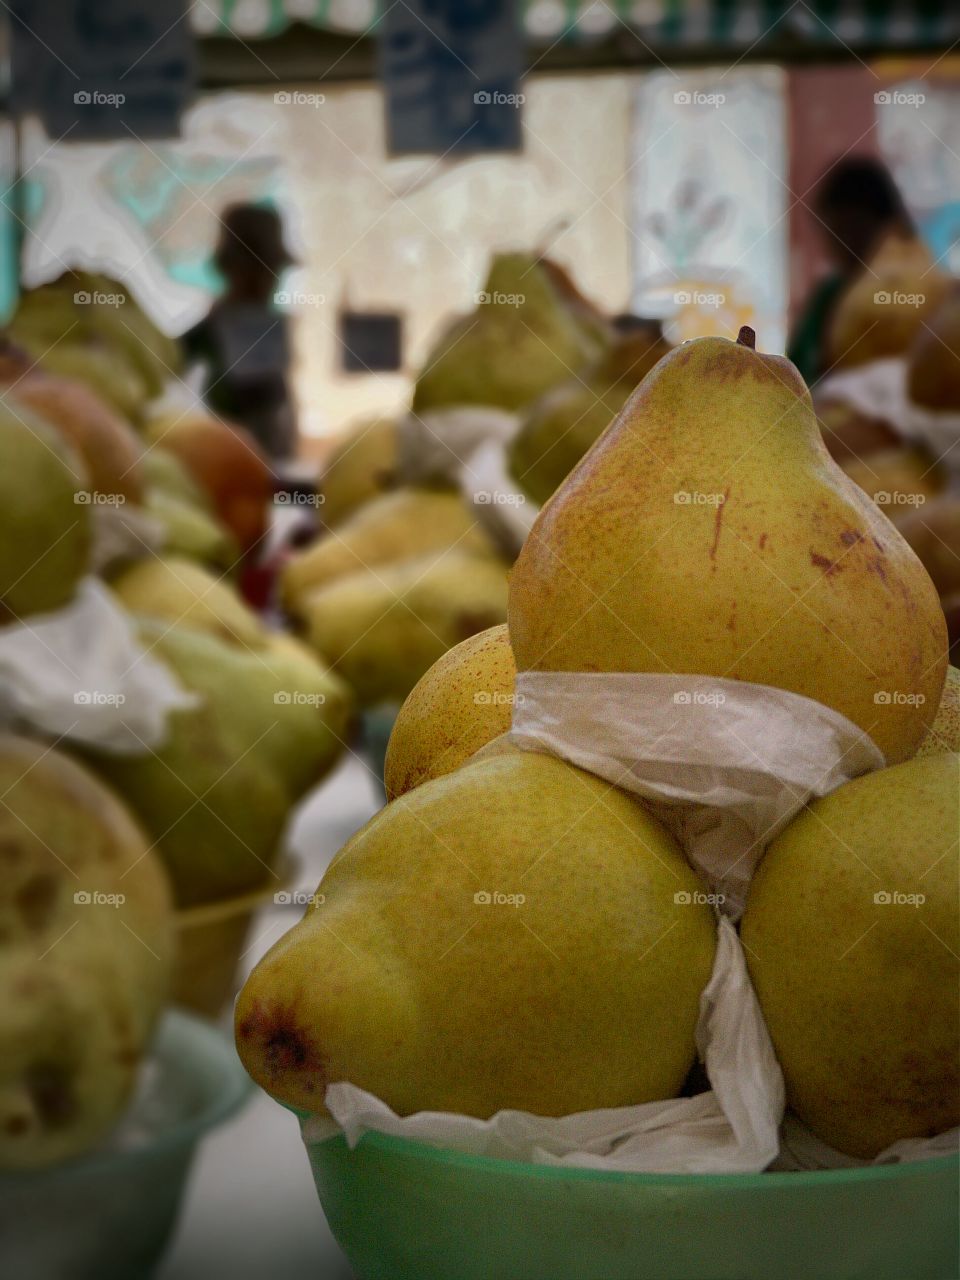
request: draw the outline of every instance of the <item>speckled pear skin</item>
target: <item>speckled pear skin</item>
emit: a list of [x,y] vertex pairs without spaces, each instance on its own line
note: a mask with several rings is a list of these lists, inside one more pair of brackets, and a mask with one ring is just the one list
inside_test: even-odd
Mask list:
[[425,782],[458,769],[479,749],[509,730],[512,718],[516,669],[506,625],[496,626],[467,639],[442,656],[419,681],[400,708],[386,751],[384,778],[388,801]]
[[947,663],[947,631],[935,588],[918,559],[890,523],[832,461],[822,442],[806,386],[790,361],[754,350],[745,343],[707,337],[684,344],[663,359],[638,388],[622,412],[539,514],[511,575],[508,623],[519,670],[702,673],[788,689],[837,709],[870,735],[891,763],[913,755],[936,712]]
[[753,881],[741,928],[750,973],[785,1077],[789,1104],[818,1137],[846,1154],[869,1159],[898,1139],[933,1135],[960,1123],[960,1031],[957,999],[960,940],[957,887],[960,820],[960,755],[915,760],[856,779],[809,806],[770,846]]
[[960,752],[960,669],[950,665],[947,670],[947,674],[939,706],[933,722],[917,753],[918,757]]
[[[712,970],[716,936],[712,910],[694,896],[704,889],[668,834],[630,796],[563,762],[544,755],[514,750],[426,783],[390,804],[347,843],[325,874],[316,904],[255,968],[237,1000],[235,1025],[238,1051],[252,1077],[283,1104],[322,1113],[326,1084],[346,1080],[381,1097],[400,1114],[441,1109],[485,1118],[506,1107],[554,1116],[675,1096],[694,1060],[699,996]],[[523,894],[522,903],[497,900]]]

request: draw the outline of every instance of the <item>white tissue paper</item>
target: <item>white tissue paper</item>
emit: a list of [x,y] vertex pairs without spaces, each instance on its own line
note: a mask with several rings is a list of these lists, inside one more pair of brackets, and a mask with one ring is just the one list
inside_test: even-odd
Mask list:
[[[808,800],[885,764],[881,751],[856,725],[820,703],[782,690],[710,677],[526,672],[518,675],[511,740],[523,749],[545,750],[638,795],[674,834],[719,901],[717,949],[712,976],[701,997],[696,1041],[712,1088],[699,1095],[555,1118],[505,1110],[486,1121],[460,1115],[427,1112],[399,1118],[382,1101],[345,1081],[329,1085],[324,1100],[333,1120],[314,1116],[303,1123],[304,1141],[319,1142],[341,1130],[352,1146],[369,1129],[468,1153],[541,1163],[633,1172],[716,1173],[851,1166],[861,1163],[823,1146],[791,1116],[783,1147],[784,1084],[733,922],[741,913],[749,881],[765,847]],[[877,1161],[923,1158],[956,1149],[957,1134],[893,1145]]]
[[464,497],[475,506],[479,518],[499,544],[513,557],[518,554],[539,512],[539,506],[523,492],[508,472],[505,444],[496,440],[487,440],[471,454],[459,473],[459,484]]
[[946,467],[951,489],[960,489],[960,414],[927,410],[914,404],[909,397],[907,385],[907,364],[902,358],[895,357],[875,361],[849,370],[831,374],[817,386],[817,401],[835,400],[848,404],[866,416],[886,420],[909,441],[924,446],[932,456]]
[[520,425],[517,415],[493,406],[463,405],[406,415],[399,424],[398,469],[405,483],[412,484],[438,478],[456,481],[464,464],[482,443],[489,440],[505,443],[513,437]]
[[164,534],[163,526],[157,519],[138,507],[125,503],[96,505],[92,511],[93,545],[90,565],[97,573],[121,561],[137,559],[162,549]]
[[163,742],[170,711],[195,705],[196,697],[182,689],[165,666],[148,655],[139,641],[130,618],[100,581],[91,577],[83,580],[72,602],[63,609],[0,628],[0,724],[25,723],[55,738],[66,737],[120,753],[142,753]]

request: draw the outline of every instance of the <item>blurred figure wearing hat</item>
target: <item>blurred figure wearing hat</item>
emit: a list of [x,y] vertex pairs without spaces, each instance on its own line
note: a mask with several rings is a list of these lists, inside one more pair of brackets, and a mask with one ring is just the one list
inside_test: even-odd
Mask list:
[[181,337],[188,363],[201,362],[205,367],[203,398],[213,413],[245,426],[272,460],[283,461],[296,455],[297,433],[294,409],[288,382],[290,351],[287,319],[274,308],[279,274],[294,261],[284,244],[282,224],[276,210],[261,204],[243,203],[228,206],[221,215],[219,239],[213,260],[226,285],[205,318]]

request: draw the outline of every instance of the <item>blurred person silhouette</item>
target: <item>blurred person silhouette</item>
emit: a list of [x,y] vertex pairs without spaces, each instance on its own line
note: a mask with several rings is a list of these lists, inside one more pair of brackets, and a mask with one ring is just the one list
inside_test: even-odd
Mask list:
[[828,275],[813,285],[801,309],[788,342],[787,354],[810,385],[827,372],[826,339],[837,302],[848,286],[860,275],[878,247],[890,233],[906,239],[916,239],[915,228],[894,180],[882,162],[868,156],[843,158],[831,166],[820,179],[813,199],[812,212],[818,223],[832,267]]
[[283,270],[294,262],[284,243],[282,223],[275,209],[250,202],[229,205],[221,214],[219,238],[213,259],[225,287],[202,321],[181,336],[187,362],[204,364],[203,400],[214,413],[247,428],[271,460],[287,461],[296,455],[297,428],[288,379],[290,352],[287,320],[275,307],[278,280]]

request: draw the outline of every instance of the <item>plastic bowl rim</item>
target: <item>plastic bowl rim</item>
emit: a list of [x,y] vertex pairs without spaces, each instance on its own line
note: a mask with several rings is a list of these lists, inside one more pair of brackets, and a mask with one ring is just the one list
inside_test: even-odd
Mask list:
[[[721,1187],[740,1190],[833,1185],[852,1182],[858,1183],[943,1172],[951,1165],[958,1166],[958,1156],[953,1154],[914,1161],[838,1169],[748,1173],[720,1173],[686,1174],[650,1173],[551,1165],[462,1152],[414,1139],[368,1130],[358,1140],[358,1146],[365,1144],[397,1155],[423,1158],[486,1172],[496,1172],[512,1178],[518,1177],[590,1181],[610,1181],[650,1187]],[[308,1145],[319,1147],[332,1142],[346,1142],[342,1132]]]
[[0,1186],[21,1183],[26,1179],[49,1180],[97,1173],[179,1146],[194,1146],[204,1133],[216,1127],[237,1111],[253,1090],[253,1083],[245,1072],[228,1038],[212,1023],[179,1008],[172,1007],[165,1009],[154,1034],[154,1046],[167,1034],[187,1031],[195,1042],[202,1038],[208,1046],[215,1047],[223,1088],[218,1095],[195,1113],[160,1131],[147,1142],[120,1149],[93,1151],[80,1155],[56,1165],[36,1168],[10,1169],[0,1172]]

